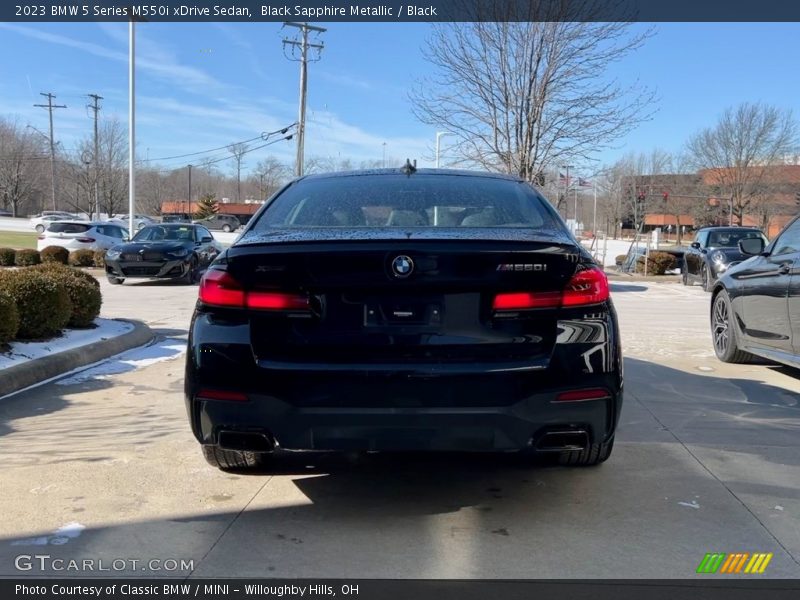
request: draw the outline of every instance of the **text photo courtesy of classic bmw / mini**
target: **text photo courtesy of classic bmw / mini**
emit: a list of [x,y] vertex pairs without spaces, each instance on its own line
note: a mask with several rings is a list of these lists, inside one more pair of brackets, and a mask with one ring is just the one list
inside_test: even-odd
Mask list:
[[268,581],[343,580],[312,594],[339,595],[357,580],[424,582],[616,579],[652,584],[739,588],[764,595],[800,577],[800,129],[795,61],[800,25],[788,5],[768,19],[753,6],[729,6],[730,15],[711,19],[702,8],[662,8],[627,19],[598,2],[431,2],[418,14],[374,2],[309,13],[237,0],[214,5],[164,2],[147,8],[95,0],[85,6],[126,14],[82,15],[84,2],[0,7],[0,212],[0,589],[4,580],[87,579],[138,586],[250,577],[268,588],[142,588],[143,595],[276,596]]

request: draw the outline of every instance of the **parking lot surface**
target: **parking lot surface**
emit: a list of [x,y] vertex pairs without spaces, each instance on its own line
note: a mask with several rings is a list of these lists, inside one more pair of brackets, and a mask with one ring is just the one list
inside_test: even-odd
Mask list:
[[[278,462],[275,471],[250,475],[223,473],[206,465],[188,428],[182,396],[183,347],[197,287],[145,282],[112,287],[103,282],[104,316],[142,319],[161,336],[149,349],[79,374],[0,400],[0,460],[3,466],[0,531],[0,575],[42,575],[37,568],[21,572],[14,565],[20,555],[47,554],[53,558],[123,560],[114,571],[149,576],[193,576],[499,578],[597,577],[691,578],[706,552],[770,552],[774,555],[763,577],[800,577],[800,373],[780,366],[722,364],[713,355],[707,321],[709,296],[698,287],[632,281],[613,284],[612,294],[620,316],[625,356],[625,401],[614,454],[598,468],[533,467],[513,456],[459,455],[296,455]],[[191,560],[191,568],[169,571],[147,560]],[[61,571],[57,575],[105,575],[109,572]]]

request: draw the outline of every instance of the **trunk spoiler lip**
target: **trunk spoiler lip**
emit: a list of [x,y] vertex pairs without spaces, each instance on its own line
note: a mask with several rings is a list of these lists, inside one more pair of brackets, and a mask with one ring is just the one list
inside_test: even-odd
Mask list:
[[500,243],[529,242],[552,243],[563,245],[578,246],[575,240],[565,232],[553,229],[505,228],[410,228],[393,227],[371,228],[336,228],[317,227],[304,229],[294,228],[275,229],[263,232],[245,231],[230,248],[253,246],[311,243],[366,242],[427,242],[457,243],[472,242]]

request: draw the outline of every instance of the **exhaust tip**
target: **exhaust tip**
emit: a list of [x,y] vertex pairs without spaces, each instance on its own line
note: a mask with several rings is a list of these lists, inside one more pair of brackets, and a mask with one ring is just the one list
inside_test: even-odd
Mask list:
[[585,450],[589,445],[589,433],[585,430],[554,430],[546,432],[540,437],[535,446],[535,450],[546,452],[581,451]]
[[262,452],[269,452],[273,450],[275,446],[272,436],[267,433],[261,432],[251,432],[221,431],[218,435],[218,445],[221,449],[228,450]]

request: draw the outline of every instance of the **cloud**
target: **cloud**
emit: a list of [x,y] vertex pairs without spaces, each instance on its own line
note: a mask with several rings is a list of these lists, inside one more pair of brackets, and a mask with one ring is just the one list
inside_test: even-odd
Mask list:
[[[190,90],[207,92],[212,89],[224,89],[224,85],[203,70],[180,64],[171,53],[137,31],[137,45],[136,68],[149,74],[175,85],[179,85]],[[129,59],[128,52],[117,51],[98,44],[75,39],[67,36],[47,32],[40,29],[8,23],[0,23],[0,30],[10,31],[40,41],[72,48],[106,59],[127,64]],[[112,28],[105,26],[103,30],[114,39],[119,40],[119,34]]]

